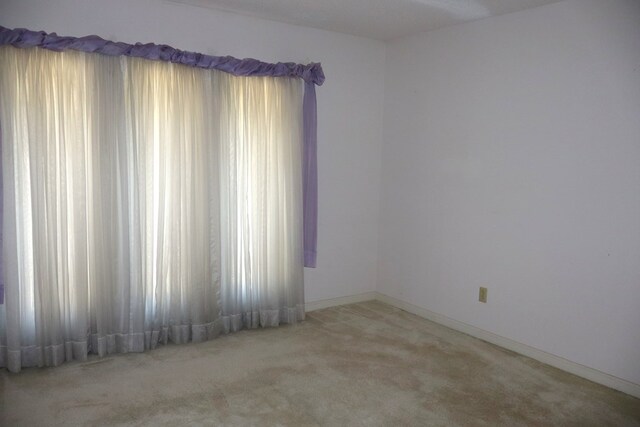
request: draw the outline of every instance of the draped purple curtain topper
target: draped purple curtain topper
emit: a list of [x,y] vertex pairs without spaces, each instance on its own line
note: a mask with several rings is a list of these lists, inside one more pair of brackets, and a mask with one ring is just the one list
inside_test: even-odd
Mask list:
[[[320,63],[301,64],[289,63],[265,63],[252,58],[240,59],[229,56],[220,57],[179,50],[169,46],[150,43],[141,43],[131,44],[109,41],[95,35],[77,38],[60,36],[56,34],[24,29],[10,29],[0,26],[0,45],[9,45],[20,48],[38,47],[54,51],[75,50],[90,53],[98,53],[113,56],[126,56],[165,61],[199,68],[220,70],[238,76],[261,76],[302,78],[306,84],[303,103],[304,132],[303,184],[304,266],[309,267],[316,267],[317,223],[317,111],[315,85],[322,85],[325,77]],[[3,278],[0,276],[0,305],[3,301]],[[2,240],[2,232],[0,228],[0,243]],[[0,259],[0,274],[2,271],[2,263]]]
[[99,53],[112,56],[126,56],[171,62],[200,68],[220,70],[238,76],[296,77],[317,85],[322,85],[325,79],[322,68],[320,63],[311,63],[307,65],[291,63],[265,63],[252,58],[240,59],[229,56],[219,57],[184,51],[165,45],[158,45],[151,43],[141,43],[131,44],[109,41],[94,35],[77,38],[60,36],[54,33],[38,32],[25,29],[8,29],[0,26],[0,45],[11,45],[19,48],[38,47],[55,51],[74,50],[91,53]]

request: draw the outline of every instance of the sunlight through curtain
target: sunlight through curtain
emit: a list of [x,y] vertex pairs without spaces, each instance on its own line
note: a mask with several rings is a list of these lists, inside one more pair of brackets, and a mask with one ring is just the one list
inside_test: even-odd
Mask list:
[[105,354],[153,349],[158,343],[200,341],[245,327],[273,326],[303,319],[302,132],[302,80],[293,78],[238,77],[223,72],[137,58],[4,46],[0,48],[0,118],[2,140],[4,305],[0,305],[0,364],[15,372],[26,366],[56,365],[71,359],[85,360],[88,353]]

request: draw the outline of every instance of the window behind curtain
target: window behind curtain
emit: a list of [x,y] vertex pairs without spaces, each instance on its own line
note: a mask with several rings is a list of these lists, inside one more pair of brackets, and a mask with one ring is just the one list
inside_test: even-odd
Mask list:
[[20,49],[0,46],[0,123],[2,130],[4,274],[7,302],[0,314],[0,365],[17,371],[22,366],[53,365],[94,352],[100,354],[142,350],[167,341],[205,340],[224,330],[273,325],[303,319],[302,234],[302,83],[296,79],[261,77],[236,77],[220,72],[142,59],[71,52],[52,52],[36,48]]

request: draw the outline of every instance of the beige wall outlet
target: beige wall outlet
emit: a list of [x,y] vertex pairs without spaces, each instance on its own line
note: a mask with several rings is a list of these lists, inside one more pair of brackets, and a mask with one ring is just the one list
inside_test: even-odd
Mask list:
[[488,291],[486,287],[480,287],[479,290],[479,301],[485,303],[487,302],[487,297]]

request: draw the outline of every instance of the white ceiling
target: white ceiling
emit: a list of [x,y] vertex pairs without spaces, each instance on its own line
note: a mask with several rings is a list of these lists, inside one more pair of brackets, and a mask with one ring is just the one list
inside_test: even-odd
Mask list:
[[205,7],[277,21],[361,36],[385,41],[464,22],[522,10],[560,1],[561,0],[171,0],[176,2]]

